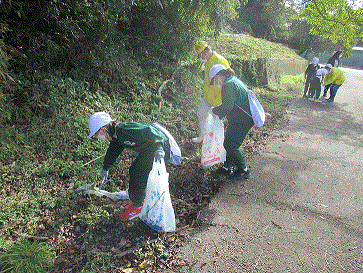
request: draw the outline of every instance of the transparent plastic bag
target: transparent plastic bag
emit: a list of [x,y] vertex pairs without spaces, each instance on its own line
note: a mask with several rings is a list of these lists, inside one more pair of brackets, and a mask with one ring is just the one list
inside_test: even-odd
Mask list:
[[226,152],[223,146],[224,138],[224,125],[218,116],[209,113],[208,115],[206,129],[203,140],[201,158],[201,163],[204,170],[218,163],[224,162],[226,158]]
[[149,175],[146,192],[146,196],[142,210],[139,216],[145,223],[155,230],[163,232],[171,232],[175,231],[176,226],[175,221],[175,216],[170,196],[169,189],[169,185],[168,181],[169,175],[166,170],[164,160],[161,160],[161,162],[154,162],[153,167]]

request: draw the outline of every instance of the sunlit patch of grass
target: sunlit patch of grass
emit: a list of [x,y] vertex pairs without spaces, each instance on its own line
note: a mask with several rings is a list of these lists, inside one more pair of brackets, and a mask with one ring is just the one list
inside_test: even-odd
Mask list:
[[285,75],[281,77],[280,83],[283,84],[289,84],[302,83],[304,82],[304,78],[303,74],[299,75],[295,75],[297,76],[289,75]]
[[226,59],[243,59],[245,60],[261,58],[284,58],[303,59],[298,55],[291,49],[284,45],[276,43],[271,42],[263,39],[259,39],[249,36],[222,35],[215,43],[216,50],[223,55]]

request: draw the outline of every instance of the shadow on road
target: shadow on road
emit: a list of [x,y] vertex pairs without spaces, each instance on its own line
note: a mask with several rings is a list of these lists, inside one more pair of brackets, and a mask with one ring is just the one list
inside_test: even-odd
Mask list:
[[[325,168],[320,164],[334,159],[335,154],[345,157],[343,153],[339,155],[339,149],[347,149],[358,150],[363,148],[363,124],[356,121],[352,115],[343,109],[343,105],[335,103],[322,103],[314,102],[304,99],[296,99],[287,112],[289,123],[283,131],[282,139],[277,141],[273,148],[261,150],[260,154],[248,160],[252,174],[250,179],[245,181],[228,181],[221,186],[220,191],[215,197],[214,205],[212,201],[210,208],[202,212],[199,218],[202,226],[218,223],[216,219],[226,211],[224,207],[236,208],[244,211],[252,204],[263,203],[276,209],[294,211],[327,223],[339,229],[346,234],[350,234],[358,238],[363,238],[363,225],[356,225],[349,219],[339,217],[339,213],[335,214],[321,208],[319,203],[320,197],[318,193],[309,200],[305,197],[314,187],[306,191],[305,185],[313,184],[323,193],[325,188],[320,187],[334,188],[335,179],[340,180],[339,176],[323,176],[324,172],[328,172],[327,167],[319,173],[319,169]],[[302,199],[297,201],[302,191],[305,191]],[[294,138],[293,142],[299,142],[293,146],[289,136]],[[363,215],[357,215],[354,223],[359,218]],[[281,149],[274,149],[280,146],[284,147]],[[344,184],[345,180],[339,182]],[[243,218],[243,213],[239,216]]]
[[363,143],[363,124],[356,121],[354,117],[348,112],[343,109],[344,104],[330,103],[320,103],[314,102],[304,99],[299,99],[294,102],[290,108],[294,111],[290,124],[294,124],[288,129],[292,132],[304,132],[311,135],[313,134],[320,135],[327,139],[343,140],[346,144],[361,147]]

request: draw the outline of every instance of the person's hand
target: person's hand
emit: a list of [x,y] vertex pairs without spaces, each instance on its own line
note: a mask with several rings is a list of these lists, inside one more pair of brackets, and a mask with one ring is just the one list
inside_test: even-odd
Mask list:
[[106,182],[106,180],[108,176],[108,171],[107,171],[103,169],[101,171],[101,178],[102,182],[101,182],[102,184],[105,180]]
[[154,153],[154,157],[156,162],[157,161],[161,162],[161,159],[163,159],[165,155],[165,152],[162,150],[156,150]]

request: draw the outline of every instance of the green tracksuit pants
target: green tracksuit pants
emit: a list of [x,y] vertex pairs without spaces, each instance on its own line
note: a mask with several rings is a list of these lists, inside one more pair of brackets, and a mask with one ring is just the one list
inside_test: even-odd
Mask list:
[[309,91],[309,97],[311,97],[315,99],[318,99],[320,97],[321,89],[321,83],[319,78],[318,77],[314,77],[310,84]]
[[133,162],[129,169],[130,178],[129,185],[129,191],[128,189],[130,199],[133,203],[135,207],[141,207],[144,199],[145,199],[146,189],[149,174],[152,169],[154,157],[154,153],[153,149],[148,151],[141,151]]
[[[135,207],[141,207],[145,198],[148,179],[150,171],[152,170],[154,158],[154,149],[147,149],[149,150],[140,151],[138,155],[131,165],[129,169],[130,178],[129,185],[129,189],[128,191],[130,199],[133,203]],[[164,157],[165,163],[169,159],[170,155],[169,149],[169,144],[170,143],[166,142],[163,144],[165,153],[165,159]]]
[[229,121],[229,123],[225,134],[224,147],[226,150],[226,160],[224,164],[225,167],[229,168],[234,165],[240,170],[246,169],[246,161],[243,156],[240,148],[247,134],[254,124],[252,118],[248,118],[241,122],[241,120],[235,120]]

